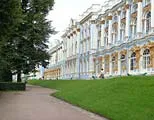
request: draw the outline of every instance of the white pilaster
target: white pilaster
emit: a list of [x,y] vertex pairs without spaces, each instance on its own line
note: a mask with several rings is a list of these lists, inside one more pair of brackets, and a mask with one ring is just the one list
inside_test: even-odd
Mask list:
[[108,16],[109,23],[108,32],[108,43],[111,44],[112,40],[112,16]]
[[138,0],[138,4],[137,2],[138,6],[137,13],[137,32],[139,36],[142,32],[142,0]]
[[127,41],[130,35],[129,36],[130,28],[130,5],[129,4],[125,5],[127,6],[126,9],[127,9],[126,12],[126,31],[125,29],[126,33],[125,31],[126,42]]
[[121,14],[120,16],[121,11],[118,11],[118,16],[119,14],[118,19],[118,41],[116,42],[120,42],[121,40],[120,36],[122,35],[120,35],[121,33],[120,34],[121,28]]
[[105,24],[105,20],[104,20],[102,21],[101,22],[101,47],[104,47],[104,29],[105,25],[103,24]]
[[90,33],[90,37],[91,35],[90,39],[91,37],[91,49],[97,49],[97,28],[95,23],[94,22],[93,20],[91,23],[91,25],[90,30],[91,28]]

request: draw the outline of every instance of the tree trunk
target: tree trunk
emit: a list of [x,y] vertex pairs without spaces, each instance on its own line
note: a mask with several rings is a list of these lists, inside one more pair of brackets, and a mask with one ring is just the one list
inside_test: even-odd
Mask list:
[[22,82],[21,79],[21,70],[18,70],[17,73],[17,82]]

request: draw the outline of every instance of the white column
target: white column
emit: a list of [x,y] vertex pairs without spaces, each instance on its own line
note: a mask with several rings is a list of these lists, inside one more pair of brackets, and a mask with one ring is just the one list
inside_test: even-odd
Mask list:
[[118,19],[118,41],[116,42],[120,42],[121,40],[120,36],[122,35],[120,35],[121,33],[120,34],[121,28],[121,16],[120,15],[121,11],[118,11],[118,16],[119,14]]
[[109,23],[108,32],[108,40],[109,46],[111,44],[112,40],[112,16],[108,16]]
[[128,3],[126,9],[127,9],[126,12],[126,28],[125,33],[126,41],[127,41],[129,37],[130,27],[130,11],[129,7],[130,7]]
[[90,30],[91,28],[90,33],[90,34],[91,38],[90,36],[91,44],[91,49],[97,49],[97,28],[95,22],[94,24],[94,19],[92,22],[91,20],[91,25]]
[[74,50],[75,46],[74,48],[74,42],[75,34],[73,34],[72,39],[72,55],[74,55]]
[[129,74],[130,72],[130,68],[131,58],[130,60],[131,55],[131,51],[127,50],[126,59],[128,62],[125,63],[127,63],[126,66],[126,67],[128,71]]
[[103,55],[102,60],[102,67],[104,70],[105,72],[105,57]]
[[104,28],[105,20],[101,21],[101,47],[104,47]]
[[154,19],[154,0],[151,0],[151,29],[153,33],[154,31],[154,21],[153,23]]
[[73,51],[72,47],[73,43],[72,45],[73,41],[73,37],[74,36],[70,35],[70,56],[72,56]]
[[77,51],[76,49],[77,55],[76,65],[77,75],[80,80],[80,71],[81,73],[80,68],[81,67],[80,64],[81,66],[80,61],[80,29],[78,25],[77,31],[76,35],[77,33],[76,37],[77,45]]
[[142,0],[138,0],[138,4],[137,15],[137,32],[139,36],[142,32],[142,8],[143,10],[142,5]]

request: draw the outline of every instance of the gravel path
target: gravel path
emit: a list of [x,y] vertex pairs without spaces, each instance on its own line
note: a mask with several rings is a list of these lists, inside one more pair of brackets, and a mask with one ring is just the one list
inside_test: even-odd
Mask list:
[[92,113],[86,111],[82,109],[71,105],[54,97],[48,95],[56,91],[49,89],[36,86],[27,85],[27,90],[24,92],[2,92],[0,95],[0,120],[108,120]]

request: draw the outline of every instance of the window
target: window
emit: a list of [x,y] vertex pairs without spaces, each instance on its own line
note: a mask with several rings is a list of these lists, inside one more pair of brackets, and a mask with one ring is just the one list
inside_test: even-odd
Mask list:
[[136,53],[134,51],[131,56],[131,62],[130,69],[133,70],[135,69],[136,65]]
[[147,35],[150,31],[151,27],[151,12],[149,12],[148,14],[147,12],[146,21],[146,33]]
[[148,65],[150,65],[150,51],[151,50],[148,49],[144,50],[143,55],[143,68],[146,69],[148,68]]
[[105,73],[109,72],[109,58],[106,58],[105,61]]
[[126,69],[126,60],[125,55],[122,54],[121,57],[121,70],[123,73]]
[[131,37],[134,38],[136,34],[137,30],[136,31],[137,27],[136,29],[137,19],[136,18],[132,21],[131,26]]
[[109,46],[108,45],[108,31],[106,31],[105,34],[105,45]]
[[120,34],[121,38],[121,41],[124,41],[125,39],[125,25],[126,24],[122,23],[121,28],[121,36]]
[[118,29],[117,25],[115,25],[113,26],[112,35],[112,44],[115,44],[117,41],[117,30],[118,32],[117,27]]
[[148,5],[150,2],[150,0],[145,0],[145,5]]
[[112,57],[112,67],[114,72],[115,66],[116,68],[115,58],[116,57]]

